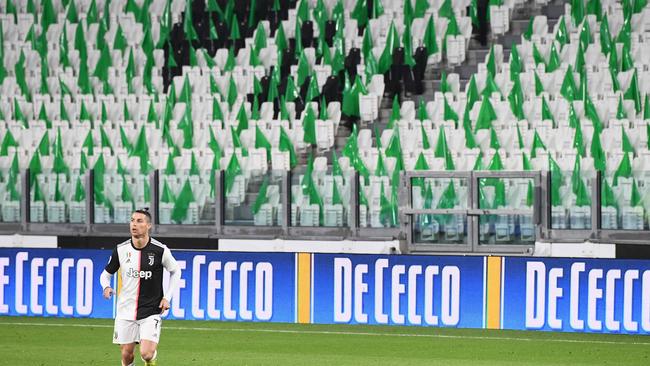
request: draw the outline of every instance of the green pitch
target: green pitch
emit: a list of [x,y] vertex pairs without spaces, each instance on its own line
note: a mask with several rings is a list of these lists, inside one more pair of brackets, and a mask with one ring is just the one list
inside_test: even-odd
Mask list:
[[[184,321],[164,321],[158,361],[160,365],[424,365],[650,365],[650,337],[641,336],[580,334],[510,331],[467,330],[406,327],[240,323]],[[4,317],[0,317],[0,365],[120,365],[118,346],[111,344],[112,320]],[[142,365],[140,359],[136,356],[136,365]]]

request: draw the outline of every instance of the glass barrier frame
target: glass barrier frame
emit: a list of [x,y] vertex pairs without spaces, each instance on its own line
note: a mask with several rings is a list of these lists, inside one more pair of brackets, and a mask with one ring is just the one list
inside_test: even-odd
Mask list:
[[[535,228],[535,238],[540,238],[541,234],[540,226],[541,220],[541,201],[542,203],[541,185],[542,179],[540,171],[524,171],[520,172],[512,171],[478,171],[472,173],[472,206],[468,213],[472,218],[472,229],[473,251],[481,253],[489,252],[512,253],[532,254],[534,250],[535,241],[526,243],[504,244],[481,244],[479,236],[480,232],[480,217],[497,215],[516,216],[520,216],[530,215],[532,211],[532,221]],[[533,183],[534,197],[532,210],[527,209],[492,208],[488,209],[482,208],[480,206],[479,192],[480,180],[489,178],[506,179],[531,179]]]
[[590,193],[591,205],[591,229],[558,229],[552,227],[552,211],[551,182],[552,181],[551,172],[547,171],[542,171],[542,199],[545,204],[542,213],[542,221],[540,226],[541,232],[539,238],[543,241],[556,241],[581,243],[587,240],[594,240],[597,236],[601,226],[601,212],[600,208],[601,196],[601,172],[597,171],[591,183],[592,188]]
[[[485,217],[489,215],[530,215],[532,210],[510,209],[502,208],[490,209],[480,208],[479,201],[479,183],[481,179],[494,178],[527,179],[532,179],[535,192],[535,198],[532,211],[536,238],[540,237],[539,225],[541,216],[540,212],[541,202],[541,172],[517,172],[511,171],[505,172],[477,171],[475,172],[412,172],[406,173],[406,190],[408,197],[407,207],[401,211],[406,217],[404,221],[407,240],[411,251],[466,252],[532,253],[534,242],[523,244],[501,244],[481,245],[479,238],[479,225],[480,217]],[[468,183],[468,191],[466,209],[416,209],[412,207],[412,178],[466,179]],[[465,215],[467,219],[467,241],[463,244],[427,244],[414,242],[413,228],[415,223],[415,216],[424,214],[439,215],[444,214]]]
[[[282,209],[282,225],[271,227],[258,226],[254,227],[224,225],[224,171],[215,171],[214,224],[184,225],[159,223],[160,171],[154,171],[149,174],[151,194],[152,236],[211,238],[245,238],[267,240],[279,238],[289,240],[400,240],[401,252],[481,252],[526,254],[532,249],[532,245],[479,245],[477,236],[479,216],[484,215],[530,214],[530,211],[502,209],[481,210],[478,204],[478,179],[491,178],[531,178],[535,180],[535,226],[537,242],[569,242],[581,243],[585,241],[621,244],[648,244],[649,230],[624,230],[603,229],[601,223],[602,182],[603,174],[597,171],[591,185],[591,230],[553,229],[551,223],[550,173],[546,171],[510,172],[495,172],[487,171],[467,172],[455,171],[451,172],[439,171],[404,172],[400,175],[399,192],[399,226],[395,228],[360,228],[359,223],[359,175],[356,171],[350,179],[351,189],[349,223],[344,227],[290,227],[290,210]],[[81,223],[64,223],[30,222],[30,194],[22,194],[20,200],[20,222],[0,223],[0,233],[13,234],[115,236],[123,237],[128,234],[128,224],[94,224],[94,175],[93,170],[87,170],[83,179],[86,190],[86,221]],[[469,179],[469,186],[474,187],[468,197],[467,209],[437,209],[425,210],[412,208],[411,179],[418,177]],[[420,214],[467,214],[468,230],[471,234],[467,244],[451,244],[422,245],[413,241],[413,217]],[[284,171],[281,179],[282,191],[280,201],[283,208],[290,207],[292,171]],[[20,192],[30,192],[31,186],[29,168],[21,171]]]
[[[471,227],[472,223],[471,218],[468,214],[469,210],[472,206],[473,194],[471,190],[472,172],[440,171],[435,172],[409,172],[405,173],[405,188],[407,199],[407,204],[406,208],[401,210],[402,218],[402,228],[405,228],[406,239],[409,246],[410,251],[426,251],[449,252],[471,252],[474,246]],[[412,181],[415,178],[454,179],[459,179],[466,180],[470,191],[467,195],[467,201],[464,209],[416,209],[412,207],[413,198]],[[414,242],[414,235],[413,230],[415,223],[415,217],[418,215],[463,215],[467,217],[467,221],[468,231],[466,237],[465,243],[453,244],[438,244],[418,243]]]

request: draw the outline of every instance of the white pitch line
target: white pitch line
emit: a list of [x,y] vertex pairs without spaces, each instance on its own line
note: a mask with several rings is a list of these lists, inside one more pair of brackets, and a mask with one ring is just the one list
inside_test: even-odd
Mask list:
[[[188,327],[176,326],[165,326],[164,330],[195,331],[218,332],[236,332],[269,333],[301,334],[322,335],[338,335],[361,336],[398,337],[432,338],[447,339],[487,340],[500,341],[511,341],[534,342],[542,341],[546,342],[565,343],[588,344],[629,345],[635,345],[650,346],[650,342],[623,342],[609,341],[587,340],[563,339],[542,339],[515,337],[464,336],[435,334],[382,333],[376,332],[355,332],[335,331],[289,330],[283,329],[223,328]],[[34,326],[68,327],[79,328],[113,328],[113,325],[95,324],[76,324],[54,323],[36,323],[14,322],[0,322],[1,325]]]

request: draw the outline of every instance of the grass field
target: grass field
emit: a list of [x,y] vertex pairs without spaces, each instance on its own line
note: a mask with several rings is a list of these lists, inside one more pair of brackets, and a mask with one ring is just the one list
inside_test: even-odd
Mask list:
[[[507,331],[469,330],[407,327],[238,323],[182,321],[164,321],[158,361],[159,365],[488,365],[650,365],[650,337],[636,336]],[[112,319],[76,319],[0,317],[0,365],[120,365],[118,346],[111,345]],[[137,357],[136,365],[142,365],[141,360]]]

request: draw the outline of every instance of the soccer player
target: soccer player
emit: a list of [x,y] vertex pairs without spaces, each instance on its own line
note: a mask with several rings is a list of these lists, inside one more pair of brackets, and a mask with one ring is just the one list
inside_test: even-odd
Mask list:
[[[131,215],[130,228],[132,238],[116,246],[100,278],[104,298],[109,299],[115,292],[111,285],[111,276],[121,269],[122,288],[117,300],[117,311],[115,319],[113,343],[120,345],[122,366],[132,366],[134,361],[134,352],[136,343],[140,343],[140,355],[146,365],[156,365],[157,348],[161,330],[161,314],[169,308],[172,295],[176,290],[180,277],[180,269],[170,250],[160,242],[150,237],[151,217],[147,209],[135,210]],[[163,292],[163,268],[170,272],[170,279],[167,289]]]

